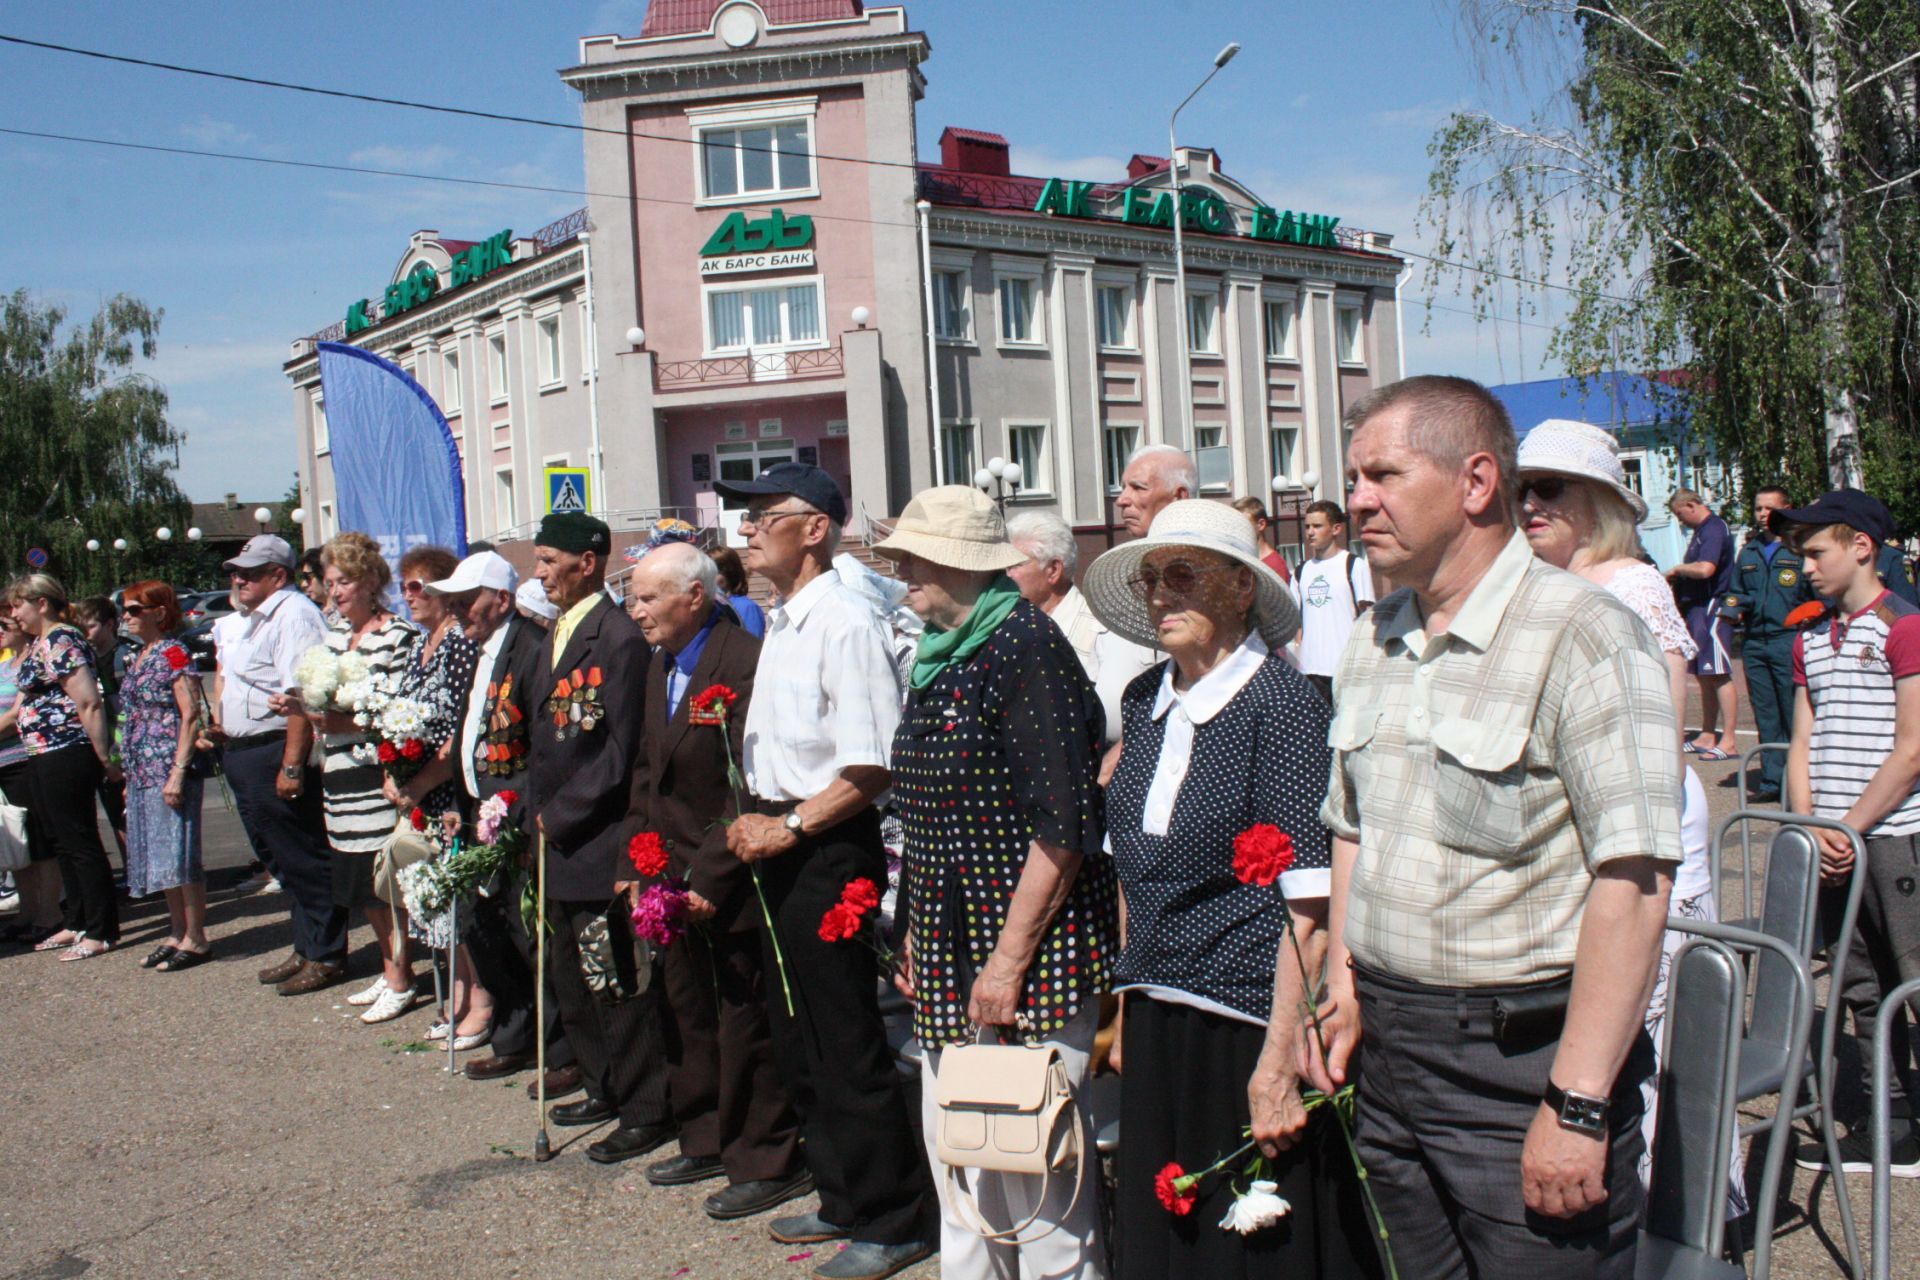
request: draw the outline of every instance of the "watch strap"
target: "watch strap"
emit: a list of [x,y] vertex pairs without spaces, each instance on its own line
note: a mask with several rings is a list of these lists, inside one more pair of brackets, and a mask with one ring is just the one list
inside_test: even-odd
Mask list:
[[1558,1117],[1563,1127],[1590,1134],[1603,1135],[1607,1131],[1606,1121],[1610,1100],[1563,1090],[1549,1079],[1543,1095],[1543,1101]]

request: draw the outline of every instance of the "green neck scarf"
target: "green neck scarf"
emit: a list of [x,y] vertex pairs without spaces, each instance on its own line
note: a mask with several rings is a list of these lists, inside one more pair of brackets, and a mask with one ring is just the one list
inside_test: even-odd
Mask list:
[[964,622],[952,631],[942,631],[928,625],[918,648],[910,679],[911,689],[918,691],[927,688],[950,667],[970,661],[1022,599],[1017,586],[1004,573],[997,576],[981,593]]

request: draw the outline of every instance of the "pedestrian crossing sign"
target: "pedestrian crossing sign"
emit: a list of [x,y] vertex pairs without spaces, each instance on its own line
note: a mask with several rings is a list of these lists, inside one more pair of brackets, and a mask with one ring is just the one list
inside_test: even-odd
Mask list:
[[589,474],[587,468],[561,467],[546,467],[545,472],[548,513],[589,513],[592,509]]

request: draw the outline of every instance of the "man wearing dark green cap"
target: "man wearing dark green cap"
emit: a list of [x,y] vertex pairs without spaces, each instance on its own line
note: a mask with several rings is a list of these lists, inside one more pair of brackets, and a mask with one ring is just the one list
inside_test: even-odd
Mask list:
[[545,873],[548,977],[589,1096],[551,1109],[555,1124],[593,1125],[617,1118],[619,1128],[587,1149],[590,1159],[607,1164],[644,1155],[673,1138],[661,1020],[651,949],[632,934],[627,896],[635,877],[626,857],[623,824],[638,746],[649,649],[640,630],[603,590],[611,540],[607,524],[589,515],[556,512],[545,517],[536,536],[536,575],[560,613],[542,649],[529,750],[528,786]]

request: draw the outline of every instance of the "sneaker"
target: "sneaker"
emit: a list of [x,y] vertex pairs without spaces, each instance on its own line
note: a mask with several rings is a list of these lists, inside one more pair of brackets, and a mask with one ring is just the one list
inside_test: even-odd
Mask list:
[[411,1008],[414,1002],[412,991],[397,991],[389,988],[382,991],[361,1016],[362,1023],[377,1024],[400,1016]]
[[0,893],[0,913],[9,913],[18,911],[20,900],[17,892]]
[[[1863,1127],[1838,1139],[1842,1173],[1867,1175],[1873,1172],[1872,1140],[1869,1132]],[[1920,1177],[1920,1133],[1910,1126],[1893,1143],[1890,1150],[1889,1171],[1892,1177],[1909,1178]],[[1796,1152],[1795,1163],[1802,1168],[1817,1171],[1827,1171],[1829,1167],[1824,1143],[1812,1142],[1803,1144]]]
[[360,991],[346,997],[346,1004],[358,1007],[372,1005],[389,990],[383,974],[371,984]]

